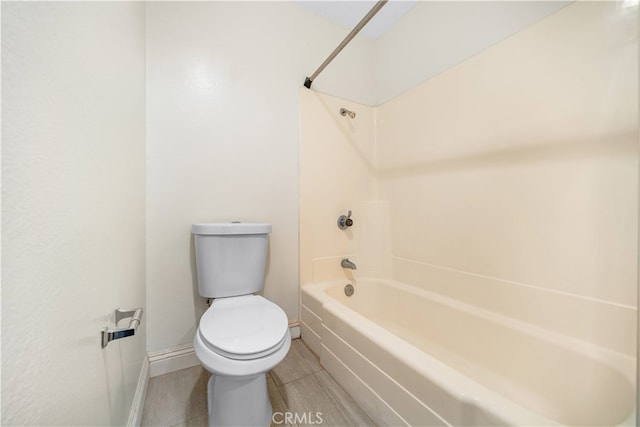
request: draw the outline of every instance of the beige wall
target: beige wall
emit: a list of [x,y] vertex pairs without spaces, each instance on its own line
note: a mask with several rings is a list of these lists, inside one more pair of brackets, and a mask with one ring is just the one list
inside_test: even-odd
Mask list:
[[422,1],[416,3],[414,7],[385,33],[376,40],[374,62],[374,105],[380,105],[407,91],[491,46],[564,7],[571,2],[565,1]]
[[141,307],[145,305],[144,238],[145,195],[144,60],[144,5],[140,3],[92,3],[2,2],[2,402],[2,425],[126,425],[145,355],[146,316],[134,337],[114,342],[102,350],[99,330],[111,323],[115,307]]
[[[147,4],[147,191],[147,275],[149,330],[148,351],[156,351],[191,343],[205,304],[197,291],[190,226],[193,222],[238,220],[270,222],[273,226],[270,242],[270,255],[264,294],[283,308],[292,322],[298,320],[298,91],[304,80],[344,37],[344,29],[325,20],[294,4],[286,2],[158,2]],[[370,84],[364,71],[371,68],[371,41],[358,38],[313,84],[318,91],[341,93],[364,102],[371,102]]]
[[[638,165],[637,5],[608,2],[577,2],[487,49],[376,109],[374,193],[381,204],[379,227],[390,227],[391,246],[392,266],[394,278],[433,289],[504,314],[631,355],[635,355],[635,319],[637,267]],[[305,256],[304,233],[313,233],[321,221],[309,228],[303,205],[301,209],[301,266],[324,255],[320,251]],[[308,188],[318,189],[301,178],[301,204]],[[301,158],[302,170],[323,156]],[[309,192],[308,203],[324,204],[325,198],[312,199],[314,192]],[[314,136],[317,145],[335,129]],[[354,230],[354,241],[366,238]],[[325,256],[338,255],[327,249]],[[389,216],[383,213],[388,202]],[[335,186],[339,178],[326,184]]]

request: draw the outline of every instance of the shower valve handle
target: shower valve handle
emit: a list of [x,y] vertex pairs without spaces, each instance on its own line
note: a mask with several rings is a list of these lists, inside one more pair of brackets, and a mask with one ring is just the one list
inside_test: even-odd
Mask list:
[[337,223],[338,227],[342,230],[345,230],[353,225],[353,220],[350,218],[353,211],[349,210],[347,215],[341,215],[338,219]]

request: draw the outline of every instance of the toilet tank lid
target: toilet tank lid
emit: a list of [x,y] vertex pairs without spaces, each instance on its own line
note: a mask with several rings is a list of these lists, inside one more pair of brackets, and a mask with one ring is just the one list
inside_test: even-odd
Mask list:
[[233,222],[215,223],[197,223],[192,225],[192,233],[198,235],[231,235],[254,234],[266,234],[270,233],[272,228],[270,224],[264,223],[250,223],[246,222],[232,221]]

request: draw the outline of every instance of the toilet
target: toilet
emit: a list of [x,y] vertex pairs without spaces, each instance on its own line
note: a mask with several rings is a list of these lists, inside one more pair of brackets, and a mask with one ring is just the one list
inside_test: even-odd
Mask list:
[[195,354],[203,365],[212,375],[208,383],[208,404],[209,426],[267,426],[271,424],[272,410],[267,390],[266,373],[283,360],[289,350],[291,342],[286,314],[280,307],[261,296],[252,294],[263,289],[269,235],[271,228],[270,224],[230,222],[226,223],[201,223],[192,225],[195,245],[198,289],[202,297],[213,298],[210,307],[201,318],[194,339]]

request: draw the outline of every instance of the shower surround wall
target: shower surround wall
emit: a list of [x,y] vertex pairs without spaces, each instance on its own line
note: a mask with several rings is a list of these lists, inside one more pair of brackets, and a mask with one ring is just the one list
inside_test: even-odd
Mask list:
[[378,167],[381,198],[389,200],[392,208],[393,259],[394,273],[397,279],[429,287],[437,285],[447,275],[456,286],[439,289],[480,305],[494,305],[497,298],[504,313],[568,333],[630,355],[635,355],[635,318],[637,270],[637,136],[637,7],[621,12],[619,4],[608,2],[574,4],[378,108]]
[[[638,125],[637,6],[611,2],[577,2],[485,50],[373,110],[317,94],[302,93],[300,248],[302,285],[369,275],[385,276],[629,356],[636,356],[636,329],[638,181]],[[364,240],[372,237],[355,227],[350,235],[336,229],[333,218],[350,208],[356,221],[363,216],[385,246],[375,251],[385,262],[375,261]],[[373,141],[356,140],[368,131],[336,114],[338,105],[376,117]],[[350,255],[362,265],[378,265],[379,273],[367,268],[353,272],[334,267],[344,255]],[[320,337],[307,326],[319,321],[303,312],[302,337],[318,350]],[[358,171],[345,188],[344,174],[332,175],[332,169]],[[373,158],[373,167],[355,152],[354,147],[365,147]],[[331,154],[352,150],[351,169],[348,156]],[[377,207],[372,211],[353,208],[362,205]],[[367,189],[358,194],[352,188]]]
[[[367,270],[373,266],[367,264],[370,258],[358,256],[362,250],[389,247],[383,244],[366,244],[354,236],[366,236],[371,239],[383,238],[381,230],[371,226],[371,217],[380,203],[373,201],[376,197],[374,174],[375,162],[374,131],[375,109],[300,88],[302,115],[300,142],[300,229],[310,231],[300,233],[300,283],[307,283],[328,280],[344,272],[348,275],[352,275],[352,270],[344,270],[339,266],[342,258],[351,257],[360,271]],[[345,230],[338,229],[337,218],[352,209],[353,226]],[[356,118],[342,117],[338,112],[342,107],[356,111]]]

